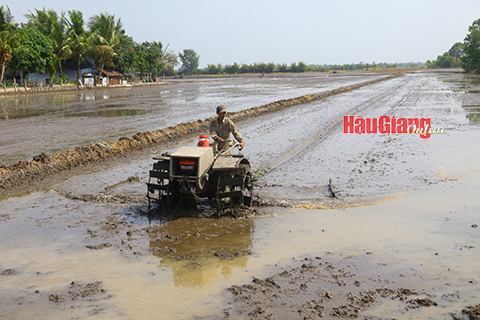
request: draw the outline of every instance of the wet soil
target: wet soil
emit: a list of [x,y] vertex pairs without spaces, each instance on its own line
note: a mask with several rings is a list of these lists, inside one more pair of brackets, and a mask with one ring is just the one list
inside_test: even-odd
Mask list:
[[[252,211],[218,217],[206,201],[195,211],[186,207],[171,215],[150,213],[145,202],[145,183],[154,155],[186,145],[196,145],[195,137],[144,147],[62,171],[44,181],[44,187],[24,186],[24,192],[0,201],[1,262],[0,319],[34,318],[63,319],[69,318],[114,319],[151,318],[174,319],[302,319],[317,318],[404,319],[474,319],[478,314],[478,193],[480,189],[478,135],[478,125],[471,120],[469,108],[480,101],[474,91],[480,86],[466,75],[451,73],[415,73],[265,115],[236,122],[247,142],[244,153],[263,175],[255,187],[255,205]],[[433,125],[449,128],[445,133],[425,140],[415,135],[367,135],[343,134],[338,118],[346,114],[376,117],[384,114],[413,117],[430,116]]]
[[[207,133],[209,124],[213,117],[203,120],[185,123],[159,130],[140,132],[130,138],[122,137],[115,141],[101,142],[80,147],[50,156],[43,152],[39,155],[33,157],[33,160],[28,162],[22,161],[10,166],[0,165],[0,190],[9,195],[11,188],[18,188],[54,174],[60,171],[64,171],[80,165],[88,164],[94,161],[116,155],[123,152],[148,146],[152,147],[152,144],[174,140],[195,134]],[[382,77],[340,88],[322,92],[274,102],[262,106],[236,112],[229,113],[229,117],[235,121],[239,121],[272,113],[290,107],[326,98],[330,96],[353,90],[389,79],[398,75]]]
[[211,118],[217,105],[224,104],[231,113],[267,104],[276,101],[339,88],[385,76],[381,74],[367,73],[336,75],[316,73],[315,74],[263,77],[239,77],[209,81],[186,81],[167,83],[166,85],[62,92],[34,95],[0,96],[0,137],[0,165],[9,165],[22,161],[30,161],[33,157],[42,153],[50,155],[90,144],[116,140],[122,137],[130,137],[138,132],[153,131],[184,123]]
[[438,303],[431,300],[432,296],[424,292],[418,292],[405,288],[398,288],[397,285],[379,275],[375,277],[364,278],[359,274],[364,273],[356,267],[357,259],[350,257],[345,257],[338,263],[322,262],[321,256],[314,259],[302,258],[302,266],[281,272],[265,279],[253,278],[252,283],[228,288],[237,303],[231,308],[225,310],[226,318],[235,318],[239,315],[244,314],[253,319],[276,319],[280,318],[299,319],[339,318],[354,319],[359,317],[363,311],[367,310],[370,306],[387,301],[405,309],[405,314],[408,314],[408,310],[423,307],[438,307]]

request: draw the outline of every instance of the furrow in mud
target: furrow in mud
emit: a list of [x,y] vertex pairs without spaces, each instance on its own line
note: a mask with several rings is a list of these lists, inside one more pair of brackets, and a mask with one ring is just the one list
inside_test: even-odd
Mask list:
[[[312,144],[319,143],[320,138],[321,139],[334,130],[337,129],[340,124],[343,123],[343,114],[336,117],[326,125],[321,127],[319,131],[315,134],[305,139],[294,147],[287,150],[283,153],[281,157],[270,163],[262,170],[262,174],[265,174],[273,170],[302,152],[311,146]],[[352,108],[345,113],[345,115],[357,114],[361,111],[369,107],[378,101],[382,99],[396,91],[399,87],[405,84],[405,81],[395,87],[384,92],[355,107]]]
[[[437,83],[429,83],[424,76],[411,74],[387,84],[391,86],[382,87],[382,84],[315,103],[301,110],[302,126],[297,125],[294,117],[285,112],[275,118],[268,130],[263,133],[262,140],[267,140],[274,135],[269,132],[286,132],[281,145],[276,147],[261,146],[257,148],[259,152],[251,159],[252,163],[264,162],[265,171],[256,191],[260,205],[291,206],[314,208],[342,208],[377,203],[397,198],[416,190],[454,179],[438,176],[432,167],[428,155],[431,150],[431,141],[442,138],[437,136],[430,139],[421,139],[418,135],[364,134],[344,134],[341,120],[345,114],[375,118],[389,114],[399,117],[418,117],[431,116],[433,125],[438,126],[442,121],[437,114],[425,109],[424,103],[420,98],[424,92],[434,92],[439,97],[449,98],[448,91],[442,92],[443,88]],[[328,189],[333,184],[334,197]],[[259,131],[258,127],[249,131]],[[351,106],[345,101],[352,101]],[[372,96],[371,88],[375,89]]]
[[[57,172],[70,169],[79,165],[84,165],[94,161],[122,153],[126,151],[188,136],[208,130],[209,123],[214,117],[187,123],[183,123],[163,129],[154,131],[139,132],[131,137],[122,137],[115,141],[103,141],[52,155],[42,153],[36,156],[30,161],[21,161],[16,164],[8,166],[0,165],[0,189],[8,190],[13,185],[25,184],[31,181],[43,178]],[[233,112],[228,115],[232,120],[237,121],[266,114],[296,105],[303,104],[366,86],[399,76],[400,74],[395,74],[373,80],[316,94],[305,95],[300,97],[273,102],[266,105],[237,112]]]

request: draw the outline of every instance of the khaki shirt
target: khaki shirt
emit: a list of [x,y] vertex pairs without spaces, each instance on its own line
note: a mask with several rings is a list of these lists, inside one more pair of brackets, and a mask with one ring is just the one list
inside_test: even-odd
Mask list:
[[[210,122],[210,133],[211,137],[215,140],[220,137],[225,140],[230,140],[230,133],[232,133],[236,140],[240,143],[244,142],[242,137],[235,124],[229,119],[226,116],[221,123],[218,118],[216,118]],[[224,145],[222,142],[222,147]]]

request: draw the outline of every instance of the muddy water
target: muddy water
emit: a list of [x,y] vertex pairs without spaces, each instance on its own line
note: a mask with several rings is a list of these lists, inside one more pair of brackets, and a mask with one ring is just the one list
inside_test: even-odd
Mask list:
[[101,90],[87,90],[23,96],[5,96],[0,98],[0,164],[6,165],[15,163],[20,160],[27,161],[41,152],[52,154],[96,142],[115,140],[123,136],[129,137],[138,132],[157,130],[184,122],[194,121],[214,116],[214,108],[220,104],[225,104],[230,111],[238,111],[263,105],[277,100],[293,98],[308,94],[317,93],[377,78],[383,76],[374,74],[346,75],[313,74],[297,76],[254,77],[243,77],[205,81],[177,82],[159,86],[136,87]]
[[[312,309],[304,306],[313,300],[328,311],[343,306],[346,296],[359,297],[361,291],[405,288],[418,293],[404,300],[376,297],[375,302],[362,309],[360,315],[381,318],[450,319],[453,312],[460,318],[463,307],[478,304],[478,225],[479,221],[477,196],[480,186],[478,125],[469,120],[468,106],[480,104],[475,82],[465,82],[461,74],[420,74],[408,75],[259,119],[254,119],[237,124],[248,140],[245,152],[257,168],[264,164],[264,175],[256,188],[258,201],[298,207],[254,207],[260,218],[179,218],[148,217],[145,203],[99,203],[74,200],[61,195],[70,192],[77,195],[102,192],[108,186],[138,175],[141,181],[122,184],[111,193],[135,196],[144,185],[151,157],[159,149],[126,158],[114,167],[85,168],[84,173],[68,179],[54,188],[0,201],[0,232],[2,239],[0,257],[0,319],[35,318],[164,319],[223,318],[228,314],[232,319],[254,317],[257,306],[279,318],[304,318]],[[338,117],[346,113],[371,117],[387,114],[398,116],[429,116],[433,126],[448,127],[447,133],[424,140],[415,135],[345,135],[338,126]],[[259,284],[251,279],[264,279],[286,271],[295,276],[293,269],[309,263],[316,267],[321,263],[331,263],[333,268],[354,275],[326,279],[310,276],[299,279],[288,278],[276,294],[292,293],[283,305],[267,294],[238,302],[227,287]],[[429,299],[436,304],[414,309],[413,298]],[[326,185],[330,177],[339,198],[329,199]],[[323,210],[302,208],[329,207],[337,209]],[[183,140],[179,145],[195,143]]]

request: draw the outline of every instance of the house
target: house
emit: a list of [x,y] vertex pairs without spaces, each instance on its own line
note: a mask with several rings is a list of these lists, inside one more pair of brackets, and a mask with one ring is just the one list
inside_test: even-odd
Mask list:
[[[103,70],[101,76],[100,75],[99,80],[100,82],[96,84],[99,85],[105,86],[109,85],[118,85],[122,84],[122,80],[126,77],[124,75],[116,71],[112,70]],[[81,75],[83,79],[83,84],[86,86],[94,86],[95,76],[91,73],[85,73]]]
[[112,70],[103,70],[103,71],[100,78],[102,79],[102,85],[118,85],[122,84],[122,80],[126,77],[122,74],[116,71]]
[[81,85],[82,84],[86,86],[94,86],[94,77],[92,73],[83,73],[82,76],[83,81],[81,81]]

